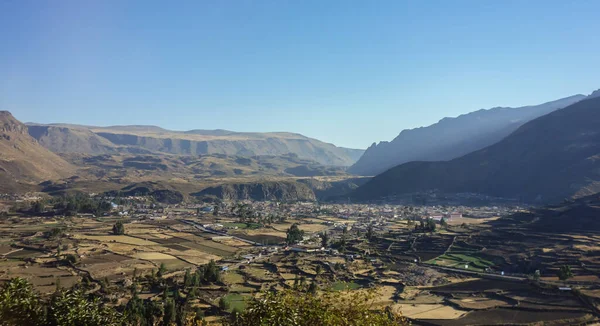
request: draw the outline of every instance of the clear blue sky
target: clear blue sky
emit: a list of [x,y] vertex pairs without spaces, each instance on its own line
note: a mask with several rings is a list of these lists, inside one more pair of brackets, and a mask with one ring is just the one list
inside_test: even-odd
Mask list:
[[0,0],[0,109],[11,111],[20,120],[44,123],[59,122],[99,125],[132,124],[149,124],[177,130],[219,128],[240,131],[286,131],[297,132],[342,146],[364,148],[376,141],[393,139],[402,129],[432,124],[445,116],[454,116],[483,108],[535,104],[578,93],[589,93],[600,86],[600,1],[463,0],[387,1],[339,1],[307,0],[241,1]]

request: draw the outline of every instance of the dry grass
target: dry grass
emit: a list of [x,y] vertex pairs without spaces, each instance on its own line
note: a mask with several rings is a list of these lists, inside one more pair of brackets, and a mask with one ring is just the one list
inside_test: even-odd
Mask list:
[[166,254],[158,252],[139,252],[135,254],[134,253],[134,257],[140,259],[152,261],[158,260],[162,260],[177,259],[176,257]]
[[401,312],[405,316],[409,318],[426,319],[455,319],[459,318],[467,312],[453,308],[453,307],[440,304],[397,304],[393,306],[393,310],[394,309]]
[[110,242],[115,242],[134,245],[143,246],[147,246],[158,245],[157,243],[137,238],[124,235],[94,235],[77,234],[73,235],[73,239],[83,239],[87,240],[103,242],[103,243]]

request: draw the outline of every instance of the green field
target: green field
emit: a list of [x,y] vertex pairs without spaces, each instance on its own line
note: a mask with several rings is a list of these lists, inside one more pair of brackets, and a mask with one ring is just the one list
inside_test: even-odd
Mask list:
[[331,287],[332,290],[337,291],[353,290],[357,289],[361,287],[360,285],[353,282],[343,282],[339,281],[334,283],[333,283]]
[[247,295],[243,295],[235,293],[230,293],[225,296],[225,299],[230,303],[230,307],[229,311],[231,312],[235,309],[242,311],[245,309],[247,303],[251,298],[251,297]]
[[487,259],[482,257],[475,253],[469,254],[461,254],[447,253],[447,254],[439,256],[433,259],[426,262],[426,263],[443,266],[451,267],[464,268],[465,265],[468,265],[470,270],[483,271],[487,268],[495,265],[495,263]]

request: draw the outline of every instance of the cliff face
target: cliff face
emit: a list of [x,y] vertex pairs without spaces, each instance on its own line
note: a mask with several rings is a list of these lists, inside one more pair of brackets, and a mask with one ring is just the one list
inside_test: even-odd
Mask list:
[[297,134],[289,133],[240,133],[222,130],[209,131],[201,130],[194,130],[185,132],[171,131],[151,126],[132,126],[94,127],[70,125],[39,125],[33,124],[29,126],[29,134],[38,140],[45,147],[56,153],[78,153],[95,154],[120,153],[144,153],[188,155],[222,154],[232,156],[295,155],[299,158],[314,161],[323,165],[336,166],[349,166],[354,163],[364,150],[342,148]]
[[269,182],[249,183],[226,184],[208,188],[191,195],[199,197],[213,196],[227,201],[250,200],[263,201],[267,200],[272,201],[316,201],[315,193],[306,185],[301,183],[284,181],[280,182],[268,181]]
[[53,153],[44,148],[34,139],[28,133],[28,128],[23,124],[13,117],[11,113],[7,111],[0,111],[0,191],[17,191],[23,187],[44,181],[66,177],[74,173],[74,168],[68,163]]

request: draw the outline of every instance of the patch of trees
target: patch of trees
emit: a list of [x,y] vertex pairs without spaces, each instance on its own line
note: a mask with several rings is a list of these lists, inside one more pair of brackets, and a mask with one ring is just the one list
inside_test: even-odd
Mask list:
[[437,228],[437,226],[434,220],[429,218],[425,220],[421,220],[419,224],[415,225],[415,229],[413,229],[417,232],[435,232]]
[[245,311],[234,315],[231,321],[226,321],[224,325],[235,326],[279,325],[284,319],[288,325],[353,325],[358,326],[375,325],[388,326],[409,325],[408,320],[388,309],[379,311],[374,309],[373,304],[375,297],[374,293],[357,292],[349,297],[339,292],[327,292],[323,295],[318,295],[290,290],[276,293],[272,292],[267,293],[259,299],[252,300]]
[[303,240],[304,235],[304,231],[299,229],[298,225],[299,224],[295,223],[287,230],[286,235],[287,235],[286,239],[286,243],[289,245],[297,244],[299,242]]
[[97,326],[104,325],[122,325],[122,316],[113,308],[103,305],[98,297],[86,295],[82,289],[76,288],[69,290],[58,289],[49,300],[43,300],[39,294],[34,290],[32,285],[22,278],[13,278],[0,287],[0,320],[3,325],[30,325],[51,326],[84,325]]
[[94,199],[83,193],[78,193],[71,196],[66,196],[52,199],[49,203],[52,206],[56,213],[71,216],[81,213],[86,213],[93,214],[97,216],[110,212],[112,208],[111,203],[103,200]]
[[557,273],[557,277],[558,276],[560,280],[565,281],[573,277],[574,275],[572,271],[570,266],[566,265],[563,266],[562,265]]
[[125,234],[125,230],[124,223],[121,221],[117,221],[113,226],[112,231],[114,235],[123,235]]

